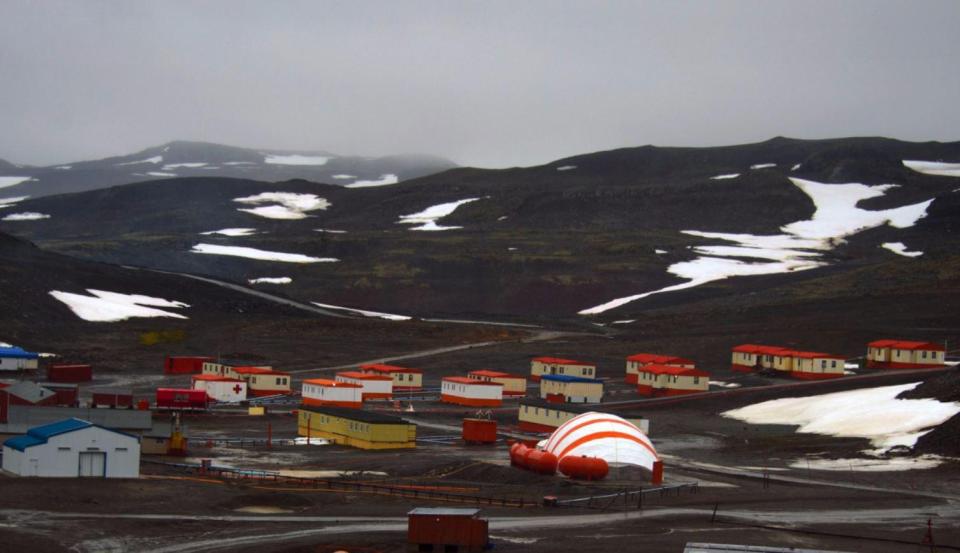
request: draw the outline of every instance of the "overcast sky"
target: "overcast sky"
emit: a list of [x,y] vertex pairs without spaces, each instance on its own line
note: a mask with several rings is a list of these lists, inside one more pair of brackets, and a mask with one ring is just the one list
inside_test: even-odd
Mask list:
[[960,1],[665,1],[659,2],[409,1],[95,1],[1,0],[0,5],[0,157],[17,163],[50,164],[128,153],[177,138],[265,148],[315,149],[362,155],[420,152],[446,156],[462,164],[489,167],[535,164],[570,155],[624,146],[653,145],[716,145],[759,141],[778,135],[807,138],[876,134],[911,140],[960,140]]

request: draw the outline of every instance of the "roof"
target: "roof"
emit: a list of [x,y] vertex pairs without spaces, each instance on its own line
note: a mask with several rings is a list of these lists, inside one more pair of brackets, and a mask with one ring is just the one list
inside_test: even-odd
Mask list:
[[536,398],[525,398],[520,400],[519,404],[569,413],[580,414],[590,412],[596,412],[596,409],[584,406],[580,404],[564,403],[552,403],[542,399]]
[[184,359],[205,360],[212,361],[216,358],[208,356],[178,356],[167,356],[167,359]]
[[872,347],[883,348],[890,347],[898,349],[914,350],[945,351],[945,346],[936,343],[915,341],[893,340],[885,339],[875,341],[868,343],[868,347]]
[[335,374],[337,378],[344,378],[362,380],[393,381],[391,377],[377,374],[373,374],[354,371],[346,371]]
[[244,383],[246,382],[240,379],[231,378],[214,374],[198,374],[192,376],[192,380],[197,381],[206,381],[229,382]]
[[572,365],[595,366],[595,363],[590,363],[567,359],[545,356],[540,357],[536,357],[531,361],[539,361],[544,363],[553,364]]
[[327,406],[302,405],[298,408],[303,411],[328,415],[351,420],[376,424],[414,424],[399,417],[394,416],[378,412],[366,411],[361,409]]
[[447,377],[443,377],[441,381],[447,382],[451,382],[465,384],[469,385],[492,386],[502,386],[502,384],[500,383],[483,381],[474,379],[468,377],[456,376],[449,376]]
[[480,511],[480,509],[440,507],[430,508],[418,507],[408,512],[408,516],[465,516],[472,517],[478,515]]
[[752,353],[773,354],[784,351],[790,351],[789,348],[785,348],[777,346],[773,346],[750,344],[742,344],[732,348],[733,352]]
[[700,370],[674,366],[651,364],[637,368],[639,372],[644,372],[656,374],[661,374],[681,376],[697,376],[708,377],[709,373]]
[[832,359],[846,359],[845,356],[819,352],[795,351],[792,356],[794,357],[808,359],[817,359],[821,358]]
[[568,455],[577,456],[590,456],[602,458],[610,464],[629,464],[642,466],[650,470],[659,457],[650,439],[634,424],[616,415],[596,412],[588,412],[569,419],[558,427],[547,440],[543,449],[556,455],[559,461]]
[[109,395],[125,395],[132,396],[133,394],[131,389],[119,388],[103,388],[96,390],[92,390],[92,393],[96,395],[104,394]]
[[36,403],[56,394],[56,393],[33,382],[27,381],[19,381],[3,388],[4,392],[22,399],[31,403]]
[[39,359],[39,353],[28,352],[17,346],[11,346],[9,347],[0,347],[0,357],[8,358]]
[[54,364],[50,367],[60,369],[81,368],[91,368],[91,364]]
[[695,361],[685,358],[659,354],[643,353],[639,353],[626,357],[627,361],[635,361],[646,364],[659,364],[663,365],[678,364],[695,364]]
[[283,375],[287,377],[288,373],[280,371],[276,371],[270,368],[249,366],[245,366],[243,367],[232,367],[231,369],[234,373],[241,374],[262,374]]
[[131,435],[102,427],[81,419],[75,418],[71,418],[53,423],[32,428],[28,431],[26,435],[8,439],[2,444],[6,447],[10,447],[19,451],[24,451],[26,448],[46,443],[51,437],[91,427],[95,427],[136,439],[136,437]]
[[397,372],[402,373],[411,373],[422,374],[422,370],[414,368],[408,368],[384,364],[368,364],[359,366],[361,370],[365,370],[389,373]]
[[482,370],[478,370],[470,371],[467,375],[476,376],[482,376],[494,378],[506,378],[525,379],[525,376],[518,375],[497,371],[481,369]]
[[362,386],[358,384],[349,383],[345,382],[326,379],[308,379],[303,381],[303,384],[311,384],[320,386],[331,387],[356,388],[362,388]]
[[540,380],[547,380],[570,383],[575,382],[603,384],[600,380],[596,379],[566,375],[542,375]]

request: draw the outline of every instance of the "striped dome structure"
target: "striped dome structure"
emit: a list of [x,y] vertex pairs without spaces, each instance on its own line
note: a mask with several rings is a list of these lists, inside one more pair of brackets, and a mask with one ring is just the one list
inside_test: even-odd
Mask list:
[[616,415],[594,412],[589,412],[574,417],[558,427],[546,442],[543,449],[555,455],[558,461],[569,455],[598,457],[610,464],[633,464],[654,471],[654,463],[659,461],[659,457],[651,441],[637,426]]

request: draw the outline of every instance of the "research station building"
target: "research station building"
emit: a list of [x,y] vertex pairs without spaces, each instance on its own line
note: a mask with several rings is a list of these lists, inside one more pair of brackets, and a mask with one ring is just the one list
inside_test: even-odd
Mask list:
[[538,383],[542,377],[546,375],[561,375],[574,376],[586,378],[596,378],[596,365],[592,363],[588,363],[574,360],[545,356],[533,358],[531,364],[531,380]]
[[945,357],[946,349],[943,345],[930,342],[895,340],[886,339],[869,342],[867,349],[867,367],[882,369],[904,369],[941,368],[945,366]]
[[326,439],[339,445],[344,445],[364,449],[395,449],[414,448],[416,444],[416,425],[398,417],[364,410],[329,406],[319,406],[303,405],[298,412],[298,434],[305,437]]
[[50,477],[84,477],[139,478],[140,454],[140,443],[137,437],[98,426],[83,420],[74,418],[32,428],[24,435],[6,440],[3,444],[3,470],[19,476]]
[[540,381],[540,398],[551,402],[564,403],[599,403],[603,396],[603,383],[599,380],[590,378],[567,375],[543,375]]

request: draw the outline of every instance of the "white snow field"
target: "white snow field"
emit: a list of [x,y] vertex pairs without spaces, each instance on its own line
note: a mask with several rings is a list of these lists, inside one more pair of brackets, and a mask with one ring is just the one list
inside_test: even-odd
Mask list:
[[729,174],[723,174],[710,177],[711,180],[724,180],[738,178],[740,175],[740,173],[733,173]]
[[163,177],[175,177],[179,176],[175,173],[166,172],[158,171],[153,171],[145,173],[150,176]]
[[3,188],[13,186],[31,180],[32,177],[26,176],[0,176],[0,188]]
[[296,154],[286,155],[268,155],[265,156],[264,162],[268,164],[287,165],[296,165],[321,166],[326,164],[332,158],[324,156],[309,156]]
[[288,277],[259,277],[261,278],[248,279],[248,283],[253,284],[267,283],[268,284],[289,284],[292,282],[292,278]]
[[899,255],[907,257],[916,257],[924,255],[922,251],[908,251],[906,245],[901,242],[894,242],[890,243],[884,243],[880,246]]
[[778,165],[775,163],[764,163],[760,164],[751,165],[749,169],[755,170],[775,167]]
[[476,201],[482,198],[469,198],[462,200],[434,205],[416,213],[401,216],[397,224],[411,224],[420,225],[409,229],[416,231],[438,231],[458,229],[463,228],[459,226],[441,226],[436,224],[436,221],[453,213],[456,209],[462,205]]
[[577,166],[573,165],[565,165],[556,168],[557,171],[566,171],[573,170],[577,168]]
[[869,459],[857,458],[844,459],[812,458],[797,459],[790,464],[790,468],[830,471],[863,472],[887,472],[934,468],[942,464],[943,459],[934,455],[924,455],[917,457],[900,457]]
[[802,163],[797,163],[791,167],[791,171],[796,171],[801,168]]
[[68,170],[72,169],[72,165],[61,165],[63,166],[58,166],[54,167],[54,170]]
[[147,296],[134,294],[125,294],[92,289],[86,289],[87,295],[56,291],[48,292],[52,297],[64,303],[80,318],[92,322],[114,322],[136,317],[168,317],[186,319],[184,315],[159,309],[155,307],[174,308],[181,308],[190,307],[186,303]]
[[114,165],[119,166],[123,166],[141,164],[147,163],[156,164],[160,164],[163,160],[163,156],[154,156],[146,159],[128,162],[118,163]]
[[19,202],[29,198],[29,196],[21,196],[17,197],[0,198],[0,208],[9,207]]
[[218,235],[216,234],[232,237],[238,237],[249,236],[256,233],[256,229],[252,228],[227,228],[223,229],[198,233],[201,235]]
[[620,298],[580,311],[580,315],[594,315],[655,294],[692,288],[709,282],[737,276],[774,274],[812,269],[827,264],[821,260],[823,253],[832,249],[850,235],[886,224],[896,228],[908,228],[926,215],[926,211],[933,200],[886,210],[872,211],[857,207],[858,201],[882,195],[895,185],[867,186],[859,183],[827,184],[791,177],[791,182],[811,198],[816,209],[811,219],[791,223],[782,227],[783,234],[758,236],[754,235],[684,230],[684,234],[728,241],[734,245],[695,246],[692,251],[702,255],[693,260],[674,263],[666,271],[688,281],[660,289]]
[[293,253],[275,252],[247,247],[225,246],[210,244],[200,243],[193,246],[191,253],[233,256],[260,260],[297,263],[338,262],[338,258],[321,258]]
[[346,230],[328,229],[314,229],[315,232],[334,234],[344,234],[348,232]]
[[900,393],[915,388],[920,382],[906,384],[862,389],[824,394],[816,396],[778,399],[759,403],[720,413],[724,416],[754,424],[773,424],[798,425],[797,432],[810,433],[840,437],[859,437],[869,439],[876,449],[867,453],[879,454],[896,446],[914,447],[917,439],[948,419],[960,412],[960,403],[947,403],[932,399],[896,399]]
[[341,310],[359,314],[363,316],[381,318],[393,321],[405,321],[413,319],[409,316],[401,315],[351,308],[315,302],[310,302],[319,307],[330,309]]
[[180,163],[166,164],[162,166],[162,170],[166,171],[175,169],[180,168],[198,168],[203,167],[208,165],[208,162],[186,162]]
[[262,217],[273,219],[300,220],[308,217],[307,212],[317,210],[324,210],[331,206],[330,202],[313,194],[305,193],[279,192],[266,192],[255,195],[237,198],[232,201],[249,205],[272,204],[253,208],[238,208],[238,210]]
[[346,174],[339,174],[331,176],[333,179],[344,180],[352,179],[356,179],[358,177],[357,176]]
[[932,175],[945,176],[960,177],[960,163],[948,163],[927,161],[911,160],[902,160],[903,165],[917,172]]
[[49,219],[51,215],[34,212],[24,212],[22,213],[10,214],[5,216],[0,220],[5,221],[29,221],[45,219]]
[[345,185],[346,188],[362,188],[377,187],[395,184],[399,182],[398,176],[394,174],[383,174],[378,180],[358,180],[352,183]]

